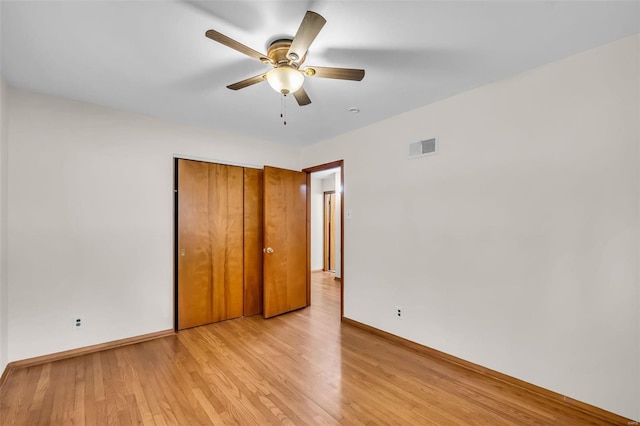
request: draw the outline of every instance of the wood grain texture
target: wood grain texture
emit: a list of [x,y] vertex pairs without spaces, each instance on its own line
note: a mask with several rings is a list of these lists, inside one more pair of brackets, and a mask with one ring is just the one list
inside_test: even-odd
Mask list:
[[264,171],[264,246],[273,249],[273,253],[264,255],[263,299],[263,315],[267,318],[304,307],[308,305],[307,284],[307,177],[305,173],[265,166]]
[[182,329],[213,322],[211,274],[212,268],[209,223],[209,196],[208,191],[209,169],[208,163],[179,159],[178,164],[178,266],[178,289],[177,293],[178,319],[178,328]]
[[244,175],[244,316],[250,316],[262,313],[263,305],[262,291],[263,287],[263,217],[263,171],[259,169],[244,168]]
[[495,380],[503,382],[515,388],[519,388],[536,396],[546,398],[581,411],[589,416],[595,417],[609,424],[633,424],[631,420],[607,411],[532,384],[485,367],[473,363],[437,350],[405,339],[351,319],[344,317],[342,319],[343,324],[353,326],[383,338],[395,345],[400,345],[431,358],[435,358],[470,370],[475,373],[483,375]]
[[313,173],[315,172],[327,170],[335,168],[342,168],[343,166],[344,161],[342,160],[337,160],[330,162],[321,164],[321,165],[314,166],[303,169],[302,171],[306,173]]
[[212,306],[212,322],[235,318],[243,315],[243,237],[244,233],[243,224],[243,186],[244,172],[242,167],[217,164],[209,164],[209,181],[208,186],[209,208],[209,236],[208,240],[211,248]]
[[324,270],[335,271],[336,266],[335,262],[336,252],[335,248],[336,246],[335,241],[336,237],[335,220],[335,215],[336,211],[335,206],[335,191],[326,191],[324,194],[324,215],[323,213],[324,223]]
[[12,369],[11,365],[9,364],[8,363],[5,367],[5,368],[0,376],[0,389],[2,386],[6,381]]
[[244,169],[240,167],[187,160],[178,160],[178,257],[177,306],[178,330],[242,316],[244,310]]
[[277,424],[314,425],[367,424],[440,425],[625,425],[632,420],[609,413],[603,418],[451,362],[437,355],[417,350],[377,334],[339,322],[340,290],[331,273],[315,273],[312,278],[314,303],[311,307],[265,321],[257,316],[212,324],[182,331],[173,336],[13,371],[0,391],[0,422],[3,426],[20,425],[117,425],[140,424],[160,425]]
[[306,235],[307,247],[306,270],[307,294],[306,293],[307,302],[307,306],[311,305],[312,301],[311,300],[311,254],[311,189],[311,174],[306,172],[306,185],[307,189],[306,204]]
[[146,334],[102,343],[50,354],[11,362],[7,365],[11,369],[31,367],[61,360],[77,357],[79,356],[139,343],[176,334],[173,329],[169,329]]

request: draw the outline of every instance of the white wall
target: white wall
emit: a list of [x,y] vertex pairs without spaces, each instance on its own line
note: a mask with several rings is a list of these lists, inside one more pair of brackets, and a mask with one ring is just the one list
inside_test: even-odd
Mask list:
[[[9,362],[26,358],[173,328],[173,153],[231,162],[299,169],[299,150],[287,147],[170,123],[157,119],[68,100],[11,89],[9,93],[9,233],[8,237],[9,267]],[[73,315],[84,315],[86,324],[83,330],[72,330]]]
[[[638,35],[392,118],[304,149],[303,165],[319,164],[339,157],[345,160],[345,208],[354,214],[345,224],[345,316],[526,381],[634,419],[640,419],[640,344],[638,264],[640,220],[639,106]],[[438,135],[440,154],[407,161],[407,143]],[[394,318],[394,307],[403,306],[404,320]]]
[[[7,236],[7,168],[7,124],[6,113],[7,109],[6,104],[7,93],[6,84],[2,71],[2,65],[0,62],[0,376],[3,373],[8,362],[8,292],[7,269],[7,252],[6,248]],[[1,28],[2,3],[0,1],[0,26]]]
[[339,170],[333,175],[333,190],[335,190],[336,198],[335,196],[336,221],[334,229],[336,234],[335,237],[336,246],[335,249],[336,254],[335,271],[335,278],[342,278],[341,257],[341,240],[340,236],[341,224],[341,217],[340,215],[342,199],[341,184],[341,171]]
[[323,198],[323,180],[318,178],[314,178],[312,174],[311,179],[311,207],[311,270],[322,270],[324,266],[324,249],[323,208],[324,201]]
[[7,138],[7,125],[6,110],[7,87],[5,81],[0,73],[0,376],[8,363],[8,290],[7,267],[7,195],[7,177],[8,173],[7,150],[8,145]]
[[[640,355],[640,283],[637,290],[638,302],[637,316],[638,328],[637,327],[638,335],[638,352]],[[637,56],[637,67],[638,81],[640,81],[640,53]],[[638,368],[638,395],[640,395],[640,368]],[[640,83],[638,83],[637,90],[637,98],[640,104]],[[638,403],[639,407],[637,409],[638,414],[636,420],[640,420],[640,402]],[[640,133],[640,119],[637,120],[639,121],[638,126],[639,128],[638,133]],[[639,257],[638,265],[640,270],[640,259]],[[640,51],[640,41],[638,41],[639,49]],[[640,249],[639,251],[639,255],[640,257]],[[639,238],[640,241],[640,235]]]
[[322,180],[322,190],[323,192],[334,191],[335,189],[335,173],[333,173],[323,179]]

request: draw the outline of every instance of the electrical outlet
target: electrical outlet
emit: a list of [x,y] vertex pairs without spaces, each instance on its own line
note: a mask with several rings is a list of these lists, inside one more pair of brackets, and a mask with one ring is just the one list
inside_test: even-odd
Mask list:
[[85,320],[84,322],[84,317],[80,316],[74,316],[72,325],[73,329],[78,330],[83,328],[84,326]]
[[396,318],[401,319],[403,318],[403,312],[402,307],[397,306],[396,309]]

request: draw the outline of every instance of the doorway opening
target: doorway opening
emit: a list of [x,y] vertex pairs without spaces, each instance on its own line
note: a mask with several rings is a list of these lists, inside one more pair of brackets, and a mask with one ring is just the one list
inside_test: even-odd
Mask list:
[[340,287],[340,311],[341,319],[344,315],[344,236],[343,225],[344,221],[343,194],[344,177],[343,160],[339,160],[312,167],[303,170],[307,175],[308,196],[307,201],[307,215],[309,282],[311,282],[311,273],[320,271],[331,272]]

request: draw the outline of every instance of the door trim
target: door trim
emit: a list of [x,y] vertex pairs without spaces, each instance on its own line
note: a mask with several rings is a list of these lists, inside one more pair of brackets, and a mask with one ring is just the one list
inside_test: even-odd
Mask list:
[[174,307],[173,316],[173,328],[176,333],[178,330],[178,275],[179,274],[178,267],[178,260],[179,262],[178,253],[179,252],[178,245],[178,237],[179,233],[178,224],[178,210],[179,206],[178,201],[178,176],[179,158],[174,157],[174,185],[173,192],[174,220],[173,226],[174,230],[173,235],[173,287],[174,290],[173,295],[173,309]]
[[173,156],[174,159],[179,159],[197,161],[218,164],[236,166],[247,168],[259,169],[263,169],[265,165],[258,165],[246,163],[210,158],[174,153]]
[[331,162],[306,168],[301,171],[306,172],[307,192],[307,272],[308,276],[307,281],[307,297],[308,305],[311,304],[310,294],[311,272],[311,207],[311,173],[336,168],[340,168],[340,188],[336,188],[336,194],[340,194],[341,198],[340,209],[340,268],[341,274],[340,287],[340,313],[341,321],[344,317],[344,287],[345,281],[344,258],[344,165],[344,160],[338,160]]

